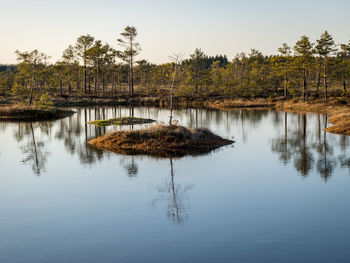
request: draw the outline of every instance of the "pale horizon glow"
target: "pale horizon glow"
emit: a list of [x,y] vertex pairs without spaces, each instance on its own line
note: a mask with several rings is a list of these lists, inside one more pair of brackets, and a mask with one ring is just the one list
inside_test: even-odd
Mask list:
[[142,51],[137,59],[146,59],[153,63],[161,63],[168,62],[171,54],[181,52],[186,59],[196,48],[200,48],[208,55],[226,54],[230,60],[238,53],[249,52],[251,48],[257,49],[266,55],[274,54],[284,41],[291,46],[303,35],[308,35],[313,42],[327,29],[337,43],[348,43],[350,39],[350,17],[347,13],[350,9],[350,0],[335,0],[331,1],[321,0],[296,0],[292,1],[274,0],[248,0],[244,1],[228,0],[218,0],[214,1],[206,0],[179,0],[175,1],[161,0],[131,0],[127,1],[111,0],[55,0],[1,0],[0,33],[2,37],[0,43],[0,64],[16,64],[15,50],[26,51],[37,49],[52,57],[51,62],[59,60],[64,49],[73,44],[80,35],[90,34],[103,42],[107,42],[115,48],[119,48],[116,41],[125,26],[129,25],[137,27],[138,33],[138,41],[141,45]]

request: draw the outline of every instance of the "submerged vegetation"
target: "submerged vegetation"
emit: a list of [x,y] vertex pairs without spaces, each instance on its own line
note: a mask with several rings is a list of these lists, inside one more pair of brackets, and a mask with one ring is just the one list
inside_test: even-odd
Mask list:
[[25,121],[38,121],[56,119],[63,118],[74,114],[74,111],[56,108],[54,107],[42,107],[22,105],[13,105],[7,106],[0,107],[0,120]]
[[120,118],[111,119],[105,120],[99,120],[89,121],[88,124],[92,124],[97,126],[102,127],[113,125],[130,125],[147,124],[155,122],[155,120],[149,119],[140,118],[132,117],[122,117]]
[[176,125],[156,125],[146,129],[123,131],[119,131],[105,135],[105,136],[91,140],[90,144],[100,148],[123,154],[132,155],[148,155],[156,157],[181,157],[187,155],[197,155],[206,153],[223,146],[232,144],[233,141],[226,139],[212,133],[208,130],[204,129],[189,129],[185,127]]

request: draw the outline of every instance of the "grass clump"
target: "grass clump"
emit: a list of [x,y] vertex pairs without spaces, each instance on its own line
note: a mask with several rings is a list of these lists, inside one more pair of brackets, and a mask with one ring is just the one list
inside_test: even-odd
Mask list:
[[176,125],[156,125],[145,129],[124,131],[120,131],[108,134],[102,137],[91,140],[90,144],[104,149],[123,154],[132,155],[148,155],[158,157],[181,157],[187,155],[197,155],[207,153],[213,150],[226,145],[232,144],[233,141],[218,136],[206,129],[189,129],[185,127]]
[[104,120],[97,120],[88,122],[88,124],[92,124],[97,126],[102,127],[113,125],[129,125],[146,124],[155,122],[155,120],[149,119],[138,118],[132,117],[121,117],[123,118],[119,118]]

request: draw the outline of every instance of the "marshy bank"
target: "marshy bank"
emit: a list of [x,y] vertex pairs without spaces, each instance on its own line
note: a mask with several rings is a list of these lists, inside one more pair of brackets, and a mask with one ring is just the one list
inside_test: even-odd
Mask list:
[[70,116],[75,113],[74,111],[52,107],[40,107],[24,105],[9,105],[0,107],[0,120],[17,121],[38,121],[58,119]]
[[100,148],[118,153],[129,155],[147,155],[155,157],[182,157],[186,155],[191,155],[193,156],[208,153],[223,146],[232,144],[234,141],[226,139],[214,134],[206,129],[189,129],[185,127],[176,125],[156,125],[146,129],[119,131],[91,140],[90,144]]

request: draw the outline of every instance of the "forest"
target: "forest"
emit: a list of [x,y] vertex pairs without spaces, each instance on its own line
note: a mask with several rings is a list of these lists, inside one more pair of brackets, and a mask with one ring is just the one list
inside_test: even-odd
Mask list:
[[298,98],[305,100],[312,98],[335,98],[340,101],[345,100],[348,95],[347,87],[350,79],[350,43],[337,44],[331,34],[326,31],[319,36],[314,42],[307,36],[303,36],[292,46],[284,42],[274,55],[265,55],[253,48],[249,53],[239,53],[230,62],[226,55],[207,56],[201,49],[195,49],[189,58],[183,58],[181,54],[170,54],[168,63],[156,65],[144,59],[140,59],[141,53],[141,46],[137,41],[137,31],[135,27],[127,26],[114,44],[118,49],[109,44],[96,39],[90,35],[83,35],[77,38],[76,42],[64,49],[61,60],[50,64],[50,56],[37,50],[29,51],[15,51],[18,63],[14,65],[0,65],[0,96],[25,102],[29,104],[51,104],[54,97],[88,97],[95,98],[151,96],[163,96],[173,87],[175,96],[209,98],[213,97],[230,98]]

